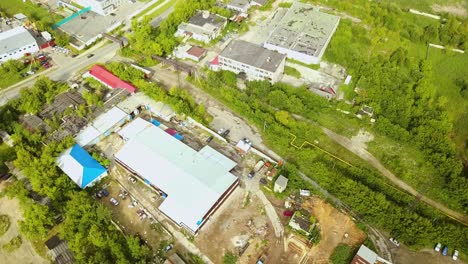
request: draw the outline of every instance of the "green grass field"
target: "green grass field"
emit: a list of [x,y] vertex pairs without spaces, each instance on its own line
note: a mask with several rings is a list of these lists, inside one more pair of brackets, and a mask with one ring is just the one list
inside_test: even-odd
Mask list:
[[[50,16],[49,12],[45,6],[40,6],[29,1],[24,2],[21,0],[5,0],[0,2],[0,11],[11,18],[14,14],[21,13],[25,14],[28,18],[33,21],[40,21],[46,24],[52,24],[54,19]],[[59,17],[54,17],[57,18]]]

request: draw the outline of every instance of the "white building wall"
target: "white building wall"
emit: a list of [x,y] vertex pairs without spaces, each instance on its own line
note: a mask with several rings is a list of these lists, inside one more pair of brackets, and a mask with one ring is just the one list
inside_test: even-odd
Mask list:
[[247,13],[248,9],[251,6],[248,4],[244,5],[246,6],[240,7],[239,7],[228,4],[227,7],[229,9],[237,11],[244,13]]
[[276,51],[282,54],[284,54],[289,58],[308,64],[319,64],[321,59],[320,57],[311,56],[303,53],[281,47],[268,43],[264,43],[264,47],[270,50]]
[[236,61],[220,56],[219,55],[219,60],[221,69],[231,71],[237,74],[241,72],[245,72],[247,76],[248,80],[269,80],[273,83],[279,81],[281,78],[284,70],[285,60],[283,60],[275,72],[268,71],[261,69]]
[[0,63],[7,62],[5,61],[12,60],[16,60],[22,58],[25,54],[30,53],[34,53],[39,51],[39,48],[36,42],[31,42],[30,44],[22,46],[23,47],[17,47],[16,49],[0,54]]
[[75,2],[80,5],[84,7],[91,7],[92,11],[101,15],[105,16],[113,12],[114,11],[121,5],[124,0],[105,0],[101,1],[95,0],[72,0]]

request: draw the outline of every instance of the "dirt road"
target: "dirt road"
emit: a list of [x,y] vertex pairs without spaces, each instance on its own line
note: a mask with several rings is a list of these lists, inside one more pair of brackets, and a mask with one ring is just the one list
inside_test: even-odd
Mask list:
[[439,210],[449,217],[467,226],[468,226],[468,216],[450,209],[439,203],[425,196],[403,181],[397,177],[390,171],[381,164],[380,161],[359,144],[354,144],[354,142],[349,139],[334,132],[326,128],[322,127],[323,130],[326,135],[333,140],[366,161],[370,164],[380,172],[394,184],[399,188],[407,192],[416,197],[427,204]]
[[[38,255],[35,251],[30,241],[23,237],[23,241],[21,246],[16,250],[10,253],[0,249],[0,263],[13,263],[36,264],[45,264],[49,262]],[[17,221],[22,220],[22,214],[19,207],[19,203],[17,199],[10,200],[5,197],[0,198],[0,214],[5,214],[9,216],[11,221],[11,225],[9,229],[0,239],[0,246],[10,241],[11,239],[19,234],[18,225]]]

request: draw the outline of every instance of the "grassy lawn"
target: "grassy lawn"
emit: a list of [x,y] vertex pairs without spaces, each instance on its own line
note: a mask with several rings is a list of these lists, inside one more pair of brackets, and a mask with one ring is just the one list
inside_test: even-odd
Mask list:
[[54,17],[51,16],[49,12],[45,6],[43,7],[33,3],[29,1],[15,0],[8,0],[6,1],[0,1],[0,11],[11,18],[14,14],[21,13],[25,14],[30,20],[35,21],[39,21],[43,24],[47,26],[47,25],[51,25],[55,20],[62,18],[54,13]]
[[301,78],[301,74],[296,68],[288,66],[285,66],[284,70],[284,74],[289,75],[293,77],[298,78],[298,79]]

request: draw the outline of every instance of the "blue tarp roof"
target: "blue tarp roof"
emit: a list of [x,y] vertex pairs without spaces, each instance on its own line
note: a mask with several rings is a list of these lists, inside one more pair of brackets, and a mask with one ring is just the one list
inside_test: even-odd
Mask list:
[[93,158],[82,147],[76,144],[71,148],[70,154],[83,168],[83,173],[82,177],[81,188],[85,188],[87,185],[100,176],[107,170]]

